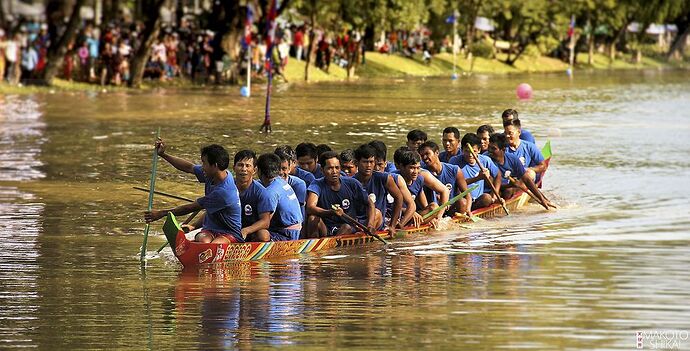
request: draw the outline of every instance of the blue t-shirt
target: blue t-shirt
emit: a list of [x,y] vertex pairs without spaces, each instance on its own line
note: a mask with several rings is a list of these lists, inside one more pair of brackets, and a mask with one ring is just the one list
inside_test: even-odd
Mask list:
[[[457,165],[461,170],[466,179],[473,178],[480,174],[481,169],[477,163],[471,165],[465,161],[461,154],[452,158],[451,159],[451,163]],[[477,198],[486,192],[490,192],[490,185],[487,184],[483,178],[472,184],[478,184],[479,186],[472,191],[471,194],[473,200]],[[488,169],[492,177],[497,177],[498,169],[488,156],[478,155],[480,164]]]
[[532,134],[527,130],[521,128],[521,132],[520,139],[526,141],[536,144],[536,141]]
[[299,167],[295,167],[295,176],[299,178],[304,181],[307,187],[316,179],[314,175],[312,173],[305,170]]
[[384,170],[384,172],[391,173],[397,170],[394,163],[389,161],[387,161],[386,166]]
[[[380,210],[382,214],[386,215],[387,201],[388,191],[386,187],[388,181],[389,173],[383,172],[373,172],[372,176],[367,183],[361,183],[367,192],[367,194],[374,194],[375,198],[375,207]],[[358,178],[358,173],[353,176]]]
[[306,211],[305,207],[307,188],[305,181],[293,175],[289,175],[287,181],[293,189],[295,193],[300,204],[303,220],[307,219],[306,215]]
[[303,219],[299,201],[297,196],[291,186],[282,177],[275,177],[266,188],[266,191],[270,210],[273,214],[268,231],[276,231],[297,224],[301,224]]
[[[316,194],[318,197],[317,206],[326,210],[332,210],[331,206],[334,204],[340,205],[344,212],[355,218],[361,219],[366,217],[368,203],[367,194],[360,182],[351,177],[341,177],[340,178],[341,185],[339,191],[333,191],[324,178],[319,178],[309,185],[307,191]],[[336,216],[326,216],[322,218],[324,223],[329,229],[340,226],[346,222]]]
[[272,212],[264,186],[256,180],[253,180],[250,186],[239,194],[242,207],[242,227],[248,227],[259,221],[259,213]]
[[519,180],[524,175],[525,171],[524,167],[518,158],[514,155],[506,152],[504,158],[504,163],[500,165],[497,161],[493,160],[493,162],[498,168],[503,178],[502,180],[502,184],[509,184],[509,179],[505,175],[506,171],[510,171],[510,175],[515,178]]
[[[457,175],[460,170],[458,166],[443,162],[441,162],[441,172],[438,174],[434,174],[428,169],[428,165],[425,165],[424,169],[434,176],[446,186],[450,191],[450,198],[454,197],[459,193],[457,187],[456,180],[457,182]],[[433,201],[440,205],[439,200],[433,195]]]
[[[416,200],[422,190],[423,190],[424,186],[424,178],[422,174],[420,173],[417,177],[411,184],[407,184],[409,192],[411,193],[413,199]],[[392,173],[397,175],[400,177],[402,177],[399,172],[398,170],[397,170]],[[407,182],[403,179],[403,181]]]
[[542,156],[541,152],[535,144],[527,141],[522,140],[517,148],[514,151],[510,146],[506,148],[506,154],[512,154],[518,158],[525,168],[531,167],[535,166],[544,161],[543,154]]
[[206,210],[206,214],[203,224],[203,229],[221,233],[231,234],[240,242],[244,242],[241,233],[241,204],[237,187],[234,182],[233,176],[228,172],[224,181],[218,184],[212,184],[212,180],[206,179],[200,165],[195,165],[193,170],[199,182],[205,183],[205,196],[197,199],[197,202]]
[[324,177],[324,175],[320,164],[317,164],[315,169],[314,172],[311,172],[314,176],[316,179]]
[[92,58],[97,58],[99,55],[99,42],[97,39],[90,37],[89,36],[86,40],[88,47],[89,52],[89,56]]
[[449,163],[453,163],[449,161],[454,157],[461,155],[461,154],[460,150],[457,151],[455,155],[451,155],[446,151],[445,150],[439,153],[439,160],[442,162]]

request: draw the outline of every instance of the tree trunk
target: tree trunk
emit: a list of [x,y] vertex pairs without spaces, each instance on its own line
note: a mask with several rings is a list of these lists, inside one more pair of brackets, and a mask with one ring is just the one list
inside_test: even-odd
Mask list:
[[310,65],[312,61],[315,37],[316,19],[316,0],[311,0],[310,26],[309,33],[309,42],[307,50],[307,54],[305,68],[305,82],[309,82],[309,75]]
[[81,7],[85,4],[85,0],[77,0],[74,6],[67,25],[63,33],[57,41],[49,47],[46,58],[46,65],[44,69],[41,81],[43,84],[52,85],[54,78],[58,73],[69,47],[69,44],[73,42],[76,36],[78,27],[81,21],[80,12]]
[[588,65],[592,65],[594,61],[594,57],[595,37],[595,30],[597,25],[597,21],[590,21],[590,31],[588,39],[587,37],[588,53],[588,59],[587,61]]
[[4,5],[0,3],[0,27],[3,28],[7,28],[6,24],[6,18],[4,9]]
[[686,15],[675,23],[678,28],[678,31],[668,52],[666,56],[667,60],[678,59],[682,59],[684,52],[688,35],[690,35],[690,14]]
[[166,0],[157,0],[155,4],[150,8],[147,9],[148,17],[145,23],[145,27],[141,35],[140,44],[132,58],[130,72],[131,78],[128,84],[131,87],[139,88],[142,82],[145,66],[149,58],[152,45],[154,41],[158,36],[161,25],[161,10]]

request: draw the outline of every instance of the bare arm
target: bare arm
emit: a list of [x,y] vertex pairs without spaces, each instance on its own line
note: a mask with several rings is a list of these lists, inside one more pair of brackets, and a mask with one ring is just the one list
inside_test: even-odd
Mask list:
[[204,209],[196,201],[191,203],[186,204],[170,209],[157,210],[147,211],[144,214],[144,218],[147,224],[148,223],[155,221],[167,215],[168,212],[170,212],[176,216],[180,216]]
[[[467,183],[463,174],[462,171],[458,169],[456,176],[456,186],[459,188],[460,192],[465,192],[468,188]],[[469,191],[465,196],[466,205],[465,212],[468,216],[471,216],[471,212],[472,202],[471,194]]]
[[190,173],[194,173],[193,169],[195,165],[191,162],[175,156],[170,155],[165,152],[167,147],[163,140],[159,138],[156,142],[155,146],[157,150],[158,155],[169,163],[174,167],[179,170],[183,172]]
[[[397,176],[397,184],[402,195],[404,203],[406,204],[406,208],[399,223],[400,223],[400,227],[404,227],[413,217],[416,212],[416,206],[415,201],[412,196],[403,177],[401,176]],[[415,228],[420,224],[415,222]]]
[[274,212],[263,212],[259,214],[259,218],[256,222],[249,226],[245,227],[241,229],[241,233],[242,237],[246,239],[249,234],[254,233],[262,229],[268,229],[273,213]]
[[544,172],[546,169],[546,163],[547,162],[543,161],[542,162],[532,167],[530,167],[534,172],[538,174]]
[[[439,203],[442,204],[446,203],[449,200],[450,190],[434,176],[430,174],[424,176],[424,182],[425,186],[432,190],[440,195]],[[445,212],[443,211],[439,211],[437,217],[440,220]]]
[[388,175],[387,180],[386,187],[389,193],[394,199],[392,216],[390,226],[390,228],[395,229],[398,224],[402,210],[402,206],[403,196],[399,188],[394,180],[392,175]]
[[320,217],[333,216],[336,212],[330,209],[326,210],[321,208],[317,206],[318,199],[318,195],[312,192],[308,192],[306,202],[306,211],[308,215],[314,215]]

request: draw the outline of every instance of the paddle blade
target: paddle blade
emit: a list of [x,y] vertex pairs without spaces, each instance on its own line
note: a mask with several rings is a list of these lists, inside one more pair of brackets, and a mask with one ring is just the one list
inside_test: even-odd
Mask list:
[[165,221],[163,225],[163,231],[167,239],[170,244],[173,251],[175,250],[175,246],[177,234],[181,229],[181,228],[176,218],[173,214],[169,212],[166,217]]

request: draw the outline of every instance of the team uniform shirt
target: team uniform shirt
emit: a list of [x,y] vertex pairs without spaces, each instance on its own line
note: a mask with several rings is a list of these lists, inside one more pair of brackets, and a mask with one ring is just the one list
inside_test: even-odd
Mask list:
[[295,176],[299,178],[304,181],[307,187],[316,179],[314,175],[312,173],[305,170],[299,167],[295,167]]
[[386,166],[383,172],[392,173],[397,170],[394,163],[389,161],[387,161]]
[[256,180],[253,180],[249,187],[240,193],[240,199],[242,207],[242,228],[247,227],[252,225],[259,220],[259,214],[273,211],[272,210],[268,201],[265,187],[261,183]]
[[533,143],[526,141],[522,140],[517,148],[514,151],[510,146],[506,148],[506,153],[515,155],[518,158],[525,168],[531,167],[535,166],[544,161],[544,158],[537,146]]
[[[425,165],[424,169],[434,176],[446,186],[450,191],[450,198],[451,198],[457,195],[458,191],[456,183],[457,177],[457,173],[460,172],[460,168],[458,166],[443,162],[441,162],[441,171],[438,175],[433,173],[428,169],[428,165]],[[433,201],[440,205],[439,201],[433,193],[433,200],[429,200],[429,202]]]
[[195,165],[193,169],[195,175],[200,183],[205,183],[205,196],[197,199],[197,203],[206,210],[206,214],[203,224],[203,229],[218,233],[228,234],[233,236],[239,242],[244,242],[241,232],[241,205],[238,190],[234,182],[233,176],[228,172],[224,181],[218,184],[212,184],[212,180],[205,178],[201,165]]
[[[480,166],[475,162],[474,166],[466,162],[462,155],[457,155],[452,158],[450,163],[459,166],[466,179],[473,178],[480,174],[481,170]],[[490,186],[483,178],[471,184],[478,184],[480,186],[476,188],[471,192],[472,199],[475,200],[484,193],[487,193],[491,191]],[[492,177],[496,177],[498,173],[498,169],[489,157],[481,155],[478,155],[479,161],[484,168],[488,169]]]
[[314,176],[316,179],[324,177],[324,175],[322,171],[322,169],[320,164],[317,164],[315,169],[314,172],[311,172]]
[[[341,186],[338,192],[332,190],[323,177],[318,179],[308,186],[307,191],[316,194],[318,197],[317,206],[323,209],[330,210],[332,205],[337,204],[350,216],[361,220],[366,217],[368,202],[366,191],[359,181],[351,177],[340,177]],[[342,219],[336,216],[324,216],[322,219],[328,229],[329,235],[335,230],[345,223]]]
[[509,179],[505,175],[506,171],[510,171],[510,176],[511,176],[519,180],[525,174],[525,169],[521,162],[515,155],[511,154],[505,153],[504,160],[504,164],[499,164],[496,160],[492,160],[501,173],[503,177],[502,184],[509,184]]
[[[403,179],[406,183],[414,201],[417,198],[424,188],[424,178],[422,174],[420,173],[417,177],[411,184],[407,184],[407,182]],[[397,170],[392,173],[399,177],[403,177],[402,176],[398,170]],[[389,201],[390,204],[394,201]],[[402,205],[405,207],[405,204]]]
[[534,137],[528,130],[524,129],[521,128],[521,132],[520,139],[526,141],[536,144],[536,141]]
[[454,157],[461,155],[461,153],[459,149],[455,155],[451,155],[446,151],[445,150],[439,153],[439,160],[442,162],[449,163],[453,163],[449,161]]
[[307,189],[307,184],[301,179],[297,177],[292,175],[288,175],[288,179],[287,181],[293,189],[295,193],[300,204],[303,220],[307,219],[306,214],[306,208],[305,208]]
[[295,240],[299,239],[300,230],[303,217],[298,198],[293,189],[287,181],[279,177],[275,177],[266,188],[267,201],[273,214],[269,227],[269,231],[272,239],[276,241],[283,240]]
[[[374,195],[375,199],[375,207],[381,211],[382,215],[386,215],[388,191],[386,187],[388,181],[389,173],[383,172],[374,172],[368,182],[364,183],[361,183],[367,192],[368,196]],[[357,177],[358,173],[354,175]]]

